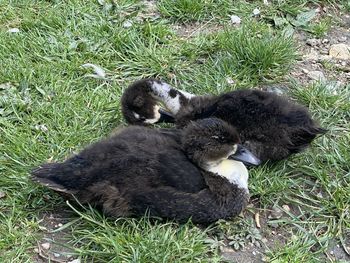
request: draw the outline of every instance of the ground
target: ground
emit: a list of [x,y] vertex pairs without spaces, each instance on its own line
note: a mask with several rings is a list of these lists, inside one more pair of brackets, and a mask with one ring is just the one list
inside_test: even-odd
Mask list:
[[[111,1],[107,0],[65,1],[0,1],[0,221],[0,262],[275,262],[350,262],[350,121],[350,53],[350,1],[292,0],[217,1],[209,0],[193,1],[185,0],[138,1],[134,0]],[[198,94],[217,93],[240,88],[259,88],[280,94],[307,106],[313,115],[329,132],[316,140],[309,149],[284,161],[250,170],[249,186],[251,194],[250,204],[240,217],[231,220],[218,222],[208,227],[151,220],[147,218],[113,220],[75,202],[67,202],[57,194],[30,181],[29,173],[32,168],[48,161],[59,161],[108,134],[119,125],[126,125],[121,115],[119,101],[124,88],[133,81],[147,76],[158,77],[184,90]]]

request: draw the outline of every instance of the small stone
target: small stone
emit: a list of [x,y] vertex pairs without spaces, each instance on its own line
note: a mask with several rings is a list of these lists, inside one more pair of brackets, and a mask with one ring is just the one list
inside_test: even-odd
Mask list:
[[35,129],[38,130],[45,132],[49,131],[47,130],[49,129],[45,126],[47,125],[42,124],[38,125],[35,125]]
[[0,198],[4,198],[6,196],[5,192],[0,191]]
[[60,254],[58,253],[54,253],[54,257],[58,258],[59,256],[60,258]]
[[283,213],[283,212],[280,208],[276,207],[273,207],[271,212],[268,217],[270,219],[280,219],[282,217]]
[[254,250],[252,253],[255,257],[256,253]]
[[226,79],[227,83],[231,85],[235,83],[235,82],[232,78],[228,77]]
[[63,225],[64,224],[60,223],[59,222],[58,227],[62,227]]
[[309,72],[309,70],[304,68],[302,70],[303,73],[308,74]]
[[234,249],[233,249],[229,247],[224,246],[220,246],[219,248],[222,253],[230,253],[234,252]]
[[269,257],[265,256],[264,255],[261,259],[262,262],[267,262],[271,259]]
[[282,205],[283,210],[287,211],[285,212],[290,212],[290,207],[289,206],[285,204],[286,205]]
[[346,66],[348,64],[344,61],[342,61],[341,64],[342,66]]
[[235,15],[231,15],[230,18],[231,23],[234,24],[240,24],[241,22],[241,18]]
[[256,16],[260,15],[260,10],[257,8],[256,7],[253,11],[253,15]]
[[315,49],[311,49],[310,52],[309,52],[305,55],[302,57],[306,60],[317,60],[319,59],[319,55],[318,53]]
[[323,39],[322,42],[322,44],[325,44],[329,43],[329,39]]
[[284,91],[281,89],[277,87],[268,87],[267,90],[269,92],[274,93],[278,95],[280,95],[284,94]]
[[313,39],[308,39],[306,40],[306,44],[313,47],[318,46],[320,44],[320,40],[319,39],[311,38]]
[[329,54],[328,53],[328,50],[326,49],[320,49],[320,54],[325,55]]
[[79,263],[82,261],[79,259],[75,259],[71,261],[66,262],[69,263]]
[[6,32],[12,33],[16,33],[20,32],[19,28],[11,28]]
[[130,20],[128,20],[126,21],[121,25],[125,28],[130,28],[132,26],[132,22]]
[[330,251],[330,253],[333,257],[334,254],[334,251]]
[[319,57],[319,61],[325,61],[330,60],[333,58],[331,56],[327,55],[322,55]]
[[344,36],[339,38],[339,42],[346,42],[347,40],[347,38],[348,37]]
[[37,253],[39,253],[39,249],[38,248],[34,248],[34,252]]
[[268,241],[268,239],[264,238],[263,238],[260,240],[264,243],[267,243]]
[[343,59],[345,60],[350,59],[350,46],[345,44],[335,44],[330,47],[329,54],[330,56],[339,59]]
[[308,77],[313,80],[318,81],[325,81],[326,79],[323,72],[321,71],[311,71],[308,73]]
[[51,246],[49,242],[45,242],[47,243],[42,243],[41,246],[43,249],[48,250],[50,247]]
[[269,225],[270,227],[275,229],[278,228],[279,225],[278,224],[273,222],[269,222]]

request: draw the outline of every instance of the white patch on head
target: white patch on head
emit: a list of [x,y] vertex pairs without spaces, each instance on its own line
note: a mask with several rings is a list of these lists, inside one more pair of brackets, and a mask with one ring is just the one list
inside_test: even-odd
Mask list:
[[249,177],[247,168],[245,166],[242,162],[231,160],[226,159],[219,162],[209,164],[209,166],[205,169],[208,171],[219,175],[220,176],[225,177],[229,182],[238,186],[238,187],[243,189],[247,191],[247,193],[249,192],[248,187],[248,177]]
[[[180,99],[181,94],[177,94],[175,97],[171,97],[169,94],[172,89],[177,90],[169,85],[169,84],[162,82],[153,81],[151,87],[154,93],[153,95],[158,99],[164,103],[166,107],[167,108],[174,114],[176,114],[179,110],[181,106]],[[194,95],[184,91],[176,90],[182,94],[185,98],[190,99],[196,95]]]
[[160,119],[161,115],[159,112],[159,108],[161,108],[157,105],[155,105],[154,108],[154,118],[150,119],[146,119],[144,122],[148,124],[153,124],[155,123]]
[[180,90],[176,90],[181,93],[183,94],[181,95],[183,95],[188,99],[190,99],[196,96],[196,95],[189,93],[185,91]]

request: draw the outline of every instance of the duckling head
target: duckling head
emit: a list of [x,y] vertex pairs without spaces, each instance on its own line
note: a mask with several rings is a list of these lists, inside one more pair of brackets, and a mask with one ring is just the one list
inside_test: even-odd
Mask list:
[[232,183],[248,191],[248,171],[245,165],[258,165],[261,163],[259,159],[241,145],[238,133],[234,127],[220,119],[214,118],[208,118],[192,122],[185,128],[182,140],[182,145],[184,150],[189,158],[200,167],[205,170],[226,178]]
[[[123,114],[127,122],[132,124],[145,125],[163,122],[174,123],[174,116],[185,103],[195,95],[193,95],[183,91],[176,90],[167,83],[154,79],[142,79],[131,84],[124,92],[121,101]],[[159,105],[164,104],[168,111],[164,110]]]

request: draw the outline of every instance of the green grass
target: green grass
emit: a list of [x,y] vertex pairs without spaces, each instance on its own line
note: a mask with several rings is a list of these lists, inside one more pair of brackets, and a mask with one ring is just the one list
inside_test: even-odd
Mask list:
[[[58,195],[31,182],[28,178],[32,168],[48,160],[61,160],[111,132],[116,126],[124,124],[119,107],[120,97],[125,87],[134,80],[147,76],[158,76],[186,90],[200,94],[220,92],[284,80],[297,57],[297,44],[284,34],[286,24],[276,26],[273,22],[274,17],[294,19],[317,1],[270,1],[270,6],[264,6],[262,1],[158,1],[157,6],[162,18],[142,18],[146,9],[141,2],[131,0],[117,1],[104,1],[104,6],[93,0],[76,1],[0,1],[0,191],[6,194],[0,200],[0,262],[33,262],[37,243],[41,241],[44,233],[39,227],[41,214],[68,207]],[[342,247],[350,227],[350,155],[348,148],[350,141],[350,86],[335,89],[325,83],[304,87],[297,84],[290,87],[289,95],[310,108],[311,112],[330,132],[316,140],[310,149],[285,161],[250,171],[250,191],[260,210],[288,204],[295,209],[279,220],[269,220],[266,225],[275,224],[292,238],[283,246],[272,247],[266,255],[273,262],[317,262],[330,259],[323,257],[333,239]],[[90,209],[71,207],[70,222],[62,227],[68,237],[67,245],[85,262],[112,262],[215,262],[218,258],[218,247],[226,240],[234,247],[241,247],[252,241],[260,242],[260,236],[246,212],[244,218],[219,223],[213,231],[206,231],[191,224],[180,225],[170,222],[128,219],[117,220],[107,219]],[[201,25],[216,28],[208,33],[194,34],[187,38],[177,35],[174,25],[198,20]],[[97,64],[107,72],[106,80],[92,78],[92,69],[81,67],[87,63]],[[311,28],[315,34],[321,36],[329,24],[316,25],[308,22],[305,27],[294,26],[295,30]],[[242,14],[242,26],[235,28],[228,23],[231,14]],[[262,10],[260,18],[252,18],[251,13],[256,6]],[[20,33],[8,33],[9,28],[20,28]],[[133,25],[127,29],[124,25],[124,21],[131,21]]]

